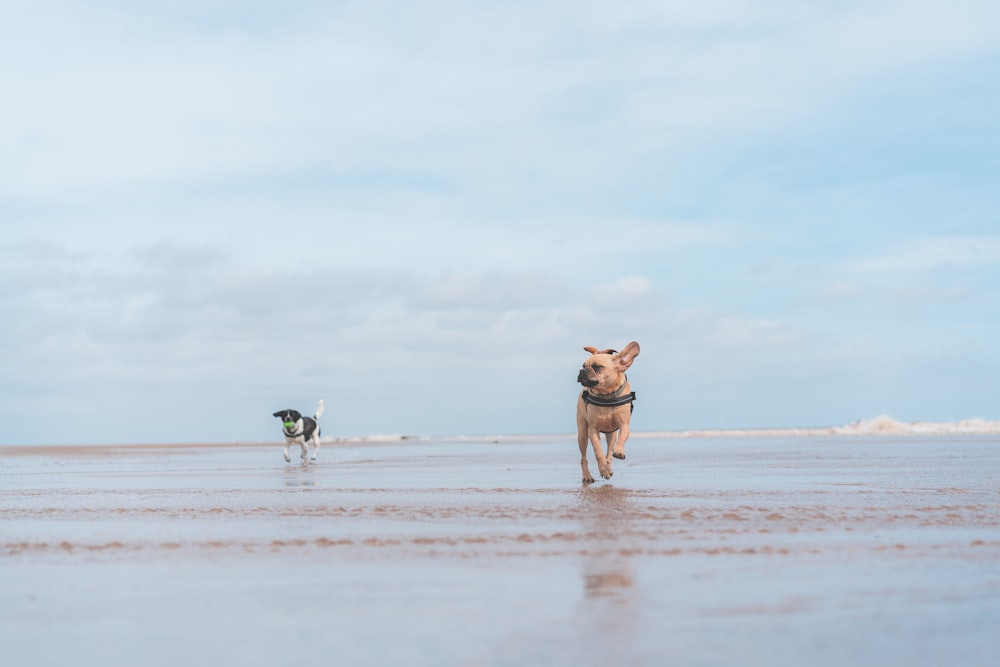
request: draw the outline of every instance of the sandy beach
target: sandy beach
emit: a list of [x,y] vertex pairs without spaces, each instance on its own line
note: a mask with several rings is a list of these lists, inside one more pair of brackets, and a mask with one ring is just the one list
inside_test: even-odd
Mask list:
[[8,664],[97,666],[205,664],[264,665],[908,665],[994,665],[1000,641],[1000,435],[879,435],[805,434],[728,437],[717,433],[705,437],[638,434],[612,480],[581,487],[574,436],[403,439],[325,444],[316,465],[285,464],[279,444],[0,447],[0,640]]

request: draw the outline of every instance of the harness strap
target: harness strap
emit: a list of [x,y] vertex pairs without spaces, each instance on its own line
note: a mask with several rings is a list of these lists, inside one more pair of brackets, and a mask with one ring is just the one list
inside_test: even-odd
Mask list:
[[634,402],[636,398],[635,392],[607,398],[603,396],[598,397],[593,395],[585,389],[581,395],[585,403],[603,407],[616,407],[631,403],[634,411]]

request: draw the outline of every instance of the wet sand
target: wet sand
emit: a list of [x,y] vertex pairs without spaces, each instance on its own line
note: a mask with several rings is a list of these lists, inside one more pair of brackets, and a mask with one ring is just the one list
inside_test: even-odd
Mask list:
[[101,447],[0,447],[0,642],[9,665],[162,665],[222,663],[244,665],[802,665],[994,665],[1000,641],[1000,436],[639,438],[630,441],[627,461],[616,461],[613,481],[581,487],[577,448],[571,436],[326,444],[316,465],[284,464],[280,444]]

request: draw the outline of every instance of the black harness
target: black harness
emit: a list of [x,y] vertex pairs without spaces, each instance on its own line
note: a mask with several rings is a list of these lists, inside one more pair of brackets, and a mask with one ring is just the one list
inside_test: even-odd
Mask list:
[[617,407],[629,404],[631,411],[634,411],[634,402],[636,398],[635,392],[623,393],[627,380],[614,392],[607,394],[593,394],[585,389],[582,393],[582,397],[585,403],[602,407]]

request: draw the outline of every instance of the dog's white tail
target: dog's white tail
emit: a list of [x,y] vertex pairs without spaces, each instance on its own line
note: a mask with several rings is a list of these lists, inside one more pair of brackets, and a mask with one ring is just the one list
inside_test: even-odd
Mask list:
[[324,400],[320,399],[315,413],[314,418],[318,420],[322,415],[324,411]]

